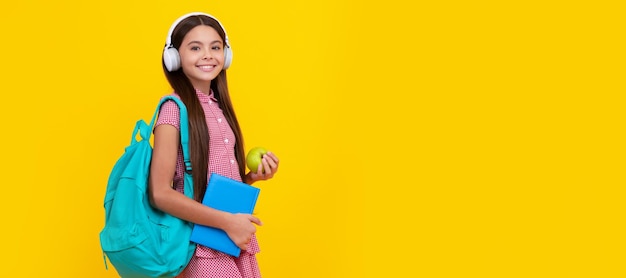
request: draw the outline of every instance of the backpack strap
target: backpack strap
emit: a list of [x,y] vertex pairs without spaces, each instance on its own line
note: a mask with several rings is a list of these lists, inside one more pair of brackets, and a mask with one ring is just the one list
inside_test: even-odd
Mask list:
[[[181,145],[183,154],[183,158],[186,170],[186,173],[190,173],[192,169],[189,152],[189,142],[188,119],[188,115],[186,107],[182,101],[178,98],[173,96],[166,96],[161,99],[158,105],[150,123],[148,131],[148,134],[141,134],[142,138],[150,139],[155,122],[157,116],[163,103],[170,100],[174,101],[179,107],[180,113],[180,131]],[[184,194],[188,197],[193,198],[193,189],[192,185],[185,183]]]

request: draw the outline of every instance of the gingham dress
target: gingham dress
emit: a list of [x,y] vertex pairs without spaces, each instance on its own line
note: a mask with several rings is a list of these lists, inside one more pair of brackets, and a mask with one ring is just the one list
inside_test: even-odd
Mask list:
[[[201,277],[255,278],[261,277],[255,254],[260,251],[257,239],[253,235],[247,251],[242,251],[238,258],[200,245],[196,248],[195,253],[185,270],[178,277]],[[215,173],[241,181],[234,150],[235,139],[234,134],[217,103],[212,91],[209,96],[197,90],[196,93],[204,110],[210,138],[209,147],[209,162],[208,175]],[[167,101],[162,106],[155,126],[166,124],[171,125],[179,129],[179,107],[172,101]],[[175,189],[181,192],[184,188],[183,177],[184,166],[182,154],[182,149],[179,148],[175,174],[173,182]]]

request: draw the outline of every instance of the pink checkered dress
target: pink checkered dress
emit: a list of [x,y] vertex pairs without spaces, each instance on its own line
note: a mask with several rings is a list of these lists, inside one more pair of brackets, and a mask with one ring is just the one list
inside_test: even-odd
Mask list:
[[[260,251],[257,240],[254,235],[250,242],[248,250],[242,252],[239,258],[199,245],[196,249],[195,253],[187,267],[178,277],[203,277],[254,278],[261,277],[255,254]],[[234,151],[235,137],[212,92],[208,95],[196,90],[197,97],[198,97],[204,110],[210,138],[209,147],[209,162],[208,175],[215,173],[241,181],[241,177],[239,173]],[[179,129],[179,107],[172,101],[166,101],[161,109],[155,126],[166,124],[171,125]],[[184,165],[182,155],[182,149],[179,148],[175,174],[173,182],[175,189],[182,192],[184,186],[183,181]]]

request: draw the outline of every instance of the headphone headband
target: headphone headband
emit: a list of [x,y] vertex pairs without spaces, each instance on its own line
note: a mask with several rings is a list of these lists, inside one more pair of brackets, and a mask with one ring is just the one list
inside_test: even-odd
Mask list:
[[219,20],[215,17],[209,14],[201,12],[191,12],[180,17],[172,24],[169,30],[167,35],[165,48],[173,47],[172,42],[172,37],[174,29],[177,27],[180,22],[189,17],[194,16],[203,15],[211,18],[215,20],[220,26],[224,32],[225,36],[225,45],[229,47],[230,47],[230,45],[228,41],[228,36],[224,27]]

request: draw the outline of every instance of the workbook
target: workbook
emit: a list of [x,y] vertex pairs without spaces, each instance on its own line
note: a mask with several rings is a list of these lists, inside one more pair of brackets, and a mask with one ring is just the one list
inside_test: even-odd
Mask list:
[[[206,192],[203,199],[203,204],[215,209],[232,213],[241,213],[252,214],[254,210],[260,189],[244,183],[223,176],[212,172],[210,177]],[[195,224],[191,234],[191,241],[230,255],[237,257],[240,255],[241,250],[228,236],[225,231],[217,228]]]

